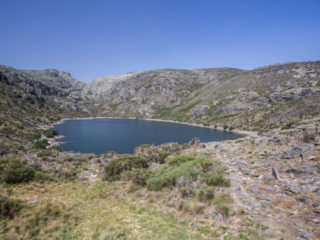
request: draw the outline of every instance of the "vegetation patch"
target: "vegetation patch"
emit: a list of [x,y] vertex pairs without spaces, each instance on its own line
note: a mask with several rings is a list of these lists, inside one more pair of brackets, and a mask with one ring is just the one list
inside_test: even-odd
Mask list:
[[15,217],[20,211],[22,207],[22,206],[21,202],[16,200],[10,199],[8,197],[0,196],[0,215],[1,219],[9,218],[11,219]]
[[0,178],[2,182],[5,182],[10,184],[17,183],[27,182],[34,179],[35,172],[33,168],[24,164],[17,160],[13,160],[3,159],[5,160],[0,160]]
[[204,177],[204,179],[207,184],[207,185],[212,186],[229,187],[230,185],[230,180],[225,178],[222,174],[206,174]]
[[49,129],[50,130],[44,130],[43,132],[44,136],[46,136],[48,138],[53,138],[53,137],[58,135],[58,131],[57,130],[53,130]]
[[153,190],[158,191],[165,187],[170,187],[175,186],[179,178],[183,177],[184,178],[193,180],[193,181],[198,179],[203,182],[211,186],[230,186],[230,181],[226,179],[220,174],[217,175],[216,171],[220,172],[224,170],[218,163],[213,168],[213,161],[207,158],[201,157],[197,157],[190,155],[178,155],[180,156],[175,156],[169,159],[166,164],[164,164],[158,168],[153,172],[151,174],[147,181],[147,186],[149,190]]
[[124,172],[122,179],[129,181],[131,181],[136,184],[143,186],[147,185],[146,184],[146,182],[150,174],[150,170],[146,168],[138,168],[133,170]]
[[19,225],[15,225],[15,222],[10,222],[7,226],[9,231],[4,234],[5,239],[14,239],[12,238],[21,239],[76,239],[72,231],[75,226],[77,219],[63,204],[47,202],[39,206],[33,206],[30,210],[25,212],[19,219]]
[[39,140],[34,143],[34,148],[37,149],[46,149],[46,147],[48,143],[49,142],[45,139],[41,140]]
[[221,193],[214,198],[213,202],[215,206],[215,209],[220,212],[223,216],[228,217],[230,214],[230,209],[228,205],[232,203],[233,201],[229,194],[223,193]]
[[38,181],[55,181],[56,179],[52,176],[48,174],[44,173],[40,171],[36,171],[34,177],[35,180]]
[[203,202],[207,202],[211,201],[214,197],[214,189],[213,187],[209,187],[205,186],[207,187],[201,187],[197,193],[196,197],[198,201]]
[[105,168],[105,175],[104,179],[110,181],[120,180],[121,176],[121,173],[132,170],[138,168],[145,168],[149,167],[149,163],[147,159],[144,157],[140,156],[136,156],[127,154],[122,154],[119,158],[111,160],[111,161]]

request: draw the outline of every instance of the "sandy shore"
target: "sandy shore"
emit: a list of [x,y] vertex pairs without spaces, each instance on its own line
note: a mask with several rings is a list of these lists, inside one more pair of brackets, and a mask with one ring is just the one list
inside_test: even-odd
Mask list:
[[[151,119],[147,118],[148,119],[138,119],[140,120],[153,121],[160,122],[164,122],[171,123],[180,124],[197,127],[207,128],[214,129],[220,131],[225,131],[230,132],[241,135],[254,137],[258,136],[258,132],[241,130],[237,129],[229,130],[225,130],[221,127],[214,128],[216,127],[212,126],[205,126],[201,124],[190,123],[186,122],[180,122],[172,120],[155,119]],[[42,126],[44,129],[48,129],[52,128],[56,125],[61,124],[65,121],[68,120],[80,120],[99,119],[129,119],[136,120],[136,118],[129,118],[111,117],[90,117],[86,118],[68,118],[62,119],[55,123],[50,125]]]

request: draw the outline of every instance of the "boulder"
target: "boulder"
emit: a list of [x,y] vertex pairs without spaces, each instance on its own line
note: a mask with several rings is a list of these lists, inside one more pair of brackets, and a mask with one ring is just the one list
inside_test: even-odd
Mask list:
[[272,167],[272,174],[274,177],[274,178],[278,180],[279,178],[279,174],[276,168],[274,167]]
[[207,105],[198,105],[194,107],[191,111],[192,117],[195,119],[203,119],[207,118],[207,112],[209,108],[209,106]]
[[295,194],[301,193],[300,192],[301,188],[300,185],[292,184],[287,184],[285,187],[285,191],[290,194],[294,193]]
[[283,158],[288,159],[292,159],[298,157],[300,157],[302,153],[302,149],[298,147],[294,147],[284,153]]

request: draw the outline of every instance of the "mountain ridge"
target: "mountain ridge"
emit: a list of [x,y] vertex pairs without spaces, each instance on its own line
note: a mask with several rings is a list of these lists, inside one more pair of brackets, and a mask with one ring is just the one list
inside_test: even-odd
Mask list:
[[[297,62],[271,65],[250,70],[244,70],[233,68],[207,68],[190,70],[182,69],[159,69],[143,72],[133,72],[116,76],[107,76],[94,79],[91,83],[82,82],[74,78],[67,72],[60,72],[54,69],[38,70],[17,70],[11,67],[0,65],[0,70],[11,82],[20,86],[29,94],[37,94],[55,105],[64,112],[60,117],[69,117],[73,115],[82,116],[152,118],[171,120],[223,127],[225,125],[229,127],[247,130],[262,130],[280,126],[293,119],[308,115],[313,115],[320,112],[316,102],[319,98],[320,90],[320,61],[312,62]],[[272,121],[277,115],[284,115],[281,121]],[[292,109],[288,114],[288,109]]]

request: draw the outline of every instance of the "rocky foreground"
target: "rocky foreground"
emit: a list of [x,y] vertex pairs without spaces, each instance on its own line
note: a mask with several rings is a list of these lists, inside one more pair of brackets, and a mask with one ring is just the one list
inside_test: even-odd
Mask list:
[[[233,141],[229,141],[206,144],[205,148],[197,151],[209,153],[229,168],[227,172],[228,176],[231,180],[231,188],[221,189],[233,197],[235,205],[240,206],[257,222],[269,227],[262,235],[267,239],[320,239],[320,233],[320,117],[300,121],[287,129],[276,129],[256,137],[248,137]],[[229,225],[235,232],[241,229],[242,219],[240,218]],[[223,221],[218,213],[215,220]]]

